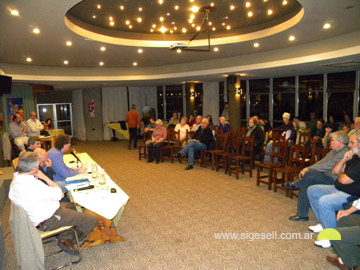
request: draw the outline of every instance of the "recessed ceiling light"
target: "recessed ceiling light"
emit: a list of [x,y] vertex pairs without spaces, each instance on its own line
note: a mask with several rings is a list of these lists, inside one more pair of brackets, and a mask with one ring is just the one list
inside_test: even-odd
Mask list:
[[68,46],[72,46],[72,42],[71,41],[67,41],[66,44]]
[[154,24],[153,23],[152,28],[156,28],[156,24]]
[[178,27],[174,26],[174,30],[177,30],[177,28]]
[[17,10],[12,10],[10,11],[11,15],[15,16],[19,16],[19,11]]
[[199,11],[200,8],[198,6],[194,5],[193,8],[192,6],[190,10],[195,13]]
[[213,26],[212,31],[216,31],[216,28],[214,27]]
[[95,19],[96,19],[96,15],[93,15],[92,18]]
[[235,8],[235,6],[234,5],[230,5],[230,10],[234,10]]
[[111,21],[109,22],[110,26],[114,26],[115,24],[115,22],[113,21]]
[[111,17],[110,15],[109,20],[112,21],[113,19],[112,15]]
[[209,5],[212,7],[216,6],[215,5],[213,2]]
[[191,25],[194,29],[196,25],[194,23]]
[[101,66],[105,65],[104,64],[104,62],[100,61],[99,64]]
[[325,23],[323,26],[324,29],[327,29],[331,28],[331,24],[329,23]]
[[170,13],[167,13],[167,16],[170,16]]
[[189,19],[188,21],[189,23],[193,23],[193,19]]
[[174,31],[172,30],[170,30],[171,35]]
[[176,10],[180,9],[179,8],[178,4],[177,6],[176,4],[174,8],[176,9],[174,10]]
[[177,53],[181,53],[183,51],[181,49],[177,49]]
[[137,62],[133,62],[133,66],[137,66],[139,64]]
[[160,4],[163,4],[163,0],[158,0],[159,5]]
[[218,46],[217,48],[216,46],[214,49],[214,52],[218,52],[219,50]]
[[129,25],[131,23],[129,22],[131,21],[127,20],[125,21],[126,25]]
[[120,5],[120,9],[123,10],[124,10],[124,6],[122,5]]
[[187,29],[186,28],[182,28],[182,32],[185,33],[187,32]]
[[287,5],[288,4],[287,0],[284,0],[282,3],[282,5]]
[[34,28],[33,31],[34,34],[39,34],[40,32],[39,28]]
[[142,12],[143,8],[142,10],[142,6],[141,8],[140,6],[138,10],[141,12]]
[[141,49],[138,49],[138,53],[141,53],[139,54],[143,53],[143,49],[139,48]]
[[230,24],[229,26],[228,24],[226,27],[227,30],[230,30],[231,28]]
[[251,3],[250,2],[246,2],[245,6],[247,7],[247,8],[251,6]]
[[70,63],[66,60],[65,59],[63,63],[66,65]]
[[129,25],[129,28],[132,29],[134,27],[131,25]]
[[176,22],[172,22],[172,25],[176,24],[174,23]]
[[101,9],[101,5],[99,3],[97,6],[98,9]]
[[142,22],[142,18],[140,17],[138,17],[137,20],[138,23],[141,23]]
[[164,17],[160,17],[159,19],[162,23],[164,21]]
[[100,48],[101,51],[105,51],[106,49],[107,48],[103,46],[101,47]]
[[154,30],[152,29],[150,29],[150,32],[154,32]]
[[32,58],[31,57],[27,57],[26,60],[28,62],[32,62]]
[[262,1],[267,2],[269,0],[264,0]]
[[267,12],[268,15],[271,15],[273,12],[270,8]]
[[295,40],[295,36],[291,35],[290,37],[289,35],[289,41],[294,41]]
[[160,32],[165,33],[167,31],[167,27],[166,29],[163,25],[159,30]]
[[212,24],[211,20],[208,24],[210,27]]
[[196,28],[197,31],[200,31],[201,29],[200,25],[199,27],[198,25]]
[[255,43],[252,45],[256,48],[259,47],[259,43],[255,42],[257,43]]
[[195,19],[195,15],[193,14],[191,14],[190,17],[191,19]]
[[224,21],[222,24],[224,27],[226,25]]
[[247,17],[252,17],[253,16],[253,12],[251,11],[249,11],[247,15],[249,16]]

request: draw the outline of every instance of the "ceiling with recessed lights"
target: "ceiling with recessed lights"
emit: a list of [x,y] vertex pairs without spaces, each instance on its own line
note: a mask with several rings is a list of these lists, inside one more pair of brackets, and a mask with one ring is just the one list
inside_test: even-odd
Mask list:
[[[50,0],[2,0],[0,4],[0,71],[13,77],[14,81],[54,84],[56,89],[65,89],[85,86],[114,85],[154,85],[164,83],[178,83],[186,80],[221,81],[223,74],[238,73],[245,73],[244,78],[253,78],[334,72],[359,69],[360,53],[360,4],[358,0],[232,0],[217,1],[195,0],[121,0],[87,0],[83,1],[73,0],[64,1]],[[209,29],[211,46],[209,52],[198,52],[170,50],[170,45],[176,42],[186,42],[189,47],[203,48],[207,46],[207,33]],[[199,29],[206,13],[199,9],[203,7],[213,7],[205,24]],[[356,65],[328,65],[352,61]],[[199,32],[198,36],[188,45],[189,39]]]

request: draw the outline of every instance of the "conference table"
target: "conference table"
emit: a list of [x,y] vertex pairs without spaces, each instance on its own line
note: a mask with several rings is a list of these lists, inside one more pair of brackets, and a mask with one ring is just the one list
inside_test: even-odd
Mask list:
[[[88,236],[88,242],[85,242],[82,248],[87,248],[91,246],[100,245],[109,242],[120,242],[126,240],[118,235],[116,228],[120,220],[126,205],[129,199],[129,197],[110,177],[87,153],[75,153],[83,165],[85,165],[88,169],[87,173],[74,176],[66,179],[67,183],[76,182],[80,182],[85,179],[89,180],[89,184],[94,186],[94,188],[80,191],[75,190],[80,187],[81,183],[68,185],[70,201],[75,203],[77,211],[82,212],[87,212],[94,215],[98,218],[99,224]],[[66,154],[64,157],[64,161],[67,166],[75,169],[78,165],[77,159],[72,154]],[[95,164],[98,170],[98,174],[102,174],[106,178],[106,183],[100,186],[99,179],[92,178],[92,168]],[[116,192],[112,194],[111,190],[116,190]]]
[[116,131],[119,135],[119,139],[128,140],[129,140],[129,134],[127,122],[126,124],[127,130],[123,130],[121,127],[120,123],[106,123],[105,126],[111,128],[113,131],[113,136],[112,140],[115,140],[115,133]]

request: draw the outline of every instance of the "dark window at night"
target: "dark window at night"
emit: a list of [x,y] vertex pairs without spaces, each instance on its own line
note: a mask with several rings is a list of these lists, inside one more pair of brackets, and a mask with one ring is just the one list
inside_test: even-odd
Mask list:
[[157,89],[157,107],[158,115],[158,119],[163,119],[164,121],[164,116],[163,109],[164,105],[163,98],[163,88],[162,86],[158,86]]
[[166,86],[166,121],[170,120],[174,112],[180,114],[180,118],[183,114],[183,102],[182,89],[182,85],[172,85],[170,86]]
[[282,121],[282,116],[284,112],[290,113],[292,119],[295,113],[295,77],[287,77],[285,78],[274,78],[273,83],[273,113],[274,127],[281,125]]
[[255,80],[250,80],[249,83],[250,105],[250,116],[252,116],[256,115],[263,119],[269,119],[269,79],[259,79]]
[[203,107],[203,85],[200,83],[196,84],[195,85],[195,97],[194,114],[197,115],[202,115]]
[[310,113],[315,112],[317,118],[322,118],[323,114],[323,74],[315,75],[299,76],[299,118],[303,121],[310,121]]

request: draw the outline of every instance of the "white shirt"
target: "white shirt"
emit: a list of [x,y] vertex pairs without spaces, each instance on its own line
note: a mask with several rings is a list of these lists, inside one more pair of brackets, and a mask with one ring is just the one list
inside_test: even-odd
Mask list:
[[41,181],[37,179],[32,175],[28,175],[16,173],[14,173],[14,177],[10,187],[9,195],[9,199],[16,205],[23,207],[30,219],[32,223],[36,226],[43,221],[51,217],[60,206],[60,201],[62,197],[62,193],[61,188],[55,187],[51,187],[45,184]]
[[197,124],[196,123],[192,126],[191,131],[195,131],[196,133],[197,129],[201,126],[201,123]]
[[27,128],[28,126],[28,131],[27,133],[29,137],[34,136],[40,136],[40,131],[44,129],[44,127],[38,119],[33,120],[31,118],[26,121]]
[[182,127],[180,123],[178,124],[177,124],[174,130],[175,130],[175,132],[179,131],[180,129],[180,140],[183,140],[186,136],[186,131],[190,131],[190,127],[186,124]]

